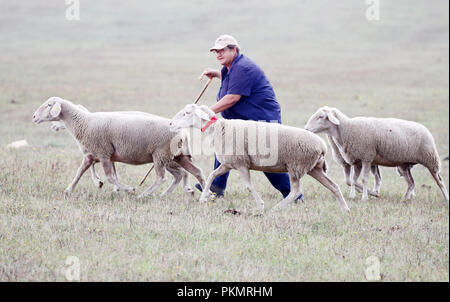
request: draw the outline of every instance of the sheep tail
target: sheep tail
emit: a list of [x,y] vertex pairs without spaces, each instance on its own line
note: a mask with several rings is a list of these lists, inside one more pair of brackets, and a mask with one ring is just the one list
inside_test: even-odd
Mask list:
[[328,168],[323,152],[319,157],[315,165],[314,166],[314,167],[319,168],[321,168],[324,172],[325,173],[327,172]]
[[[327,173],[328,168],[327,163],[324,157],[323,159],[323,169],[324,173]],[[323,155],[322,156],[323,158]]]

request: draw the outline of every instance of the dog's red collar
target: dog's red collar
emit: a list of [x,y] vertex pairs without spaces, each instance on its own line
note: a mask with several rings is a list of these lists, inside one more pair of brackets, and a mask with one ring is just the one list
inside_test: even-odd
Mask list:
[[211,125],[217,121],[217,117],[215,116],[213,116],[210,121],[209,120],[205,126],[201,128],[201,132],[203,132]]

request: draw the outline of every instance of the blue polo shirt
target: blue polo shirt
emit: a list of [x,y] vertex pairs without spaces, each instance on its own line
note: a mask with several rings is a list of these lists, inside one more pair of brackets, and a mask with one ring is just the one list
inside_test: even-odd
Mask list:
[[275,120],[281,123],[281,110],[272,87],[263,70],[250,59],[242,54],[238,54],[232,63],[229,70],[225,67],[222,68],[221,73],[222,77],[221,84],[217,97],[217,102],[228,94],[236,94],[241,95],[240,100],[231,107],[222,112],[222,116],[226,119],[234,119],[253,120],[257,121],[264,120],[268,121]]

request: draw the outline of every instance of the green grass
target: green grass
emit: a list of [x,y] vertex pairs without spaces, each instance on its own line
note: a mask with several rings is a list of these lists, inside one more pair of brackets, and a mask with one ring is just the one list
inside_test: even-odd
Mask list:
[[[252,172],[253,183],[266,203],[266,213],[261,217],[235,171],[231,173],[225,198],[205,204],[198,203],[199,193],[193,199],[183,194],[180,186],[170,197],[139,199],[136,195],[112,192],[112,185],[106,183],[102,189],[95,188],[88,175],[84,175],[71,197],[65,197],[63,191],[73,178],[82,158],[74,140],[66,132],[52,133],[48,124],[33,125],[31,115],[49,96],[57,95],[83,105],[92,111],[138,110],[170,117],[197,96],[203,85],[197,79],[204,67],[218,67],[214,57],[207,51],[219,34],[230,33],[238,39],[244,52],[259,64],[271,80],[280,103],[284,124],[302,127],[319,106],[336,106],[349,116],[360,115],[403,118],[423,123],[433,133],[441,159],[449,155],[448,1],[408,1],[382,2],[380,22],[369,22],[364,19],[365,2],[344,1],[222,2],[220,6],[212,1],[181,2],[177,1],[133,1],[125,5],[118,1],[81,2],[81,22],[69,22],[64,19],[64,2],[54,0],[39,4],[32,1],[0,3],[0,123],[0,281],[65,281],[66,260],[70,255],[80,258],[81,281],[365,281],[366,259],[371,256],[379,257],[381,281],[449,281],[449,209],[433,179],[423,167],[415,167],[412,172],[416,182],[416,199],[406,202],[401,200],[407,184],[390,168],[382,168],[381,197],[364,202],[349,200],[350,214],[343,213],[331,193],[307,175],[301,180],[306,202],[292,205],[278,214],[269,211],[282,198],[260,172]],[[123,183],[136,186],[149,167],[118,164],[118,176]],[[341,170],[328,153],[329,174],[340,186],[347,199],[349,192]],[[214,80],[199,102],[212,105],[220,83]],[[194,160],[208,176],[214,161],[210,156],[198,156]],[[25,138],[31,147],[9,151],[6,144]],[[449,189],[449,161],[442,161],[442,175]],[[145,184],[150,184],[156,177],[152,173]],[[100,165],[97,172],[105,179]],[[158,193],[168,186],[169,180]]]

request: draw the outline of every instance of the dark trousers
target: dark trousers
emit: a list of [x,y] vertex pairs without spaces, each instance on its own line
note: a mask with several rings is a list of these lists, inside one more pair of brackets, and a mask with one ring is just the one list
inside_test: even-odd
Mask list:
[[[274,187],[279,191],[280,191],[284,198],[290,193],[290,182],[288,173],[273,173],[263,172],[269,181],[272,185]],[[225,190],[229,173],[229,172],[215,178],[212,184],[216,186]],[[220,163],[215,156],[214,170],[220,166]]]

